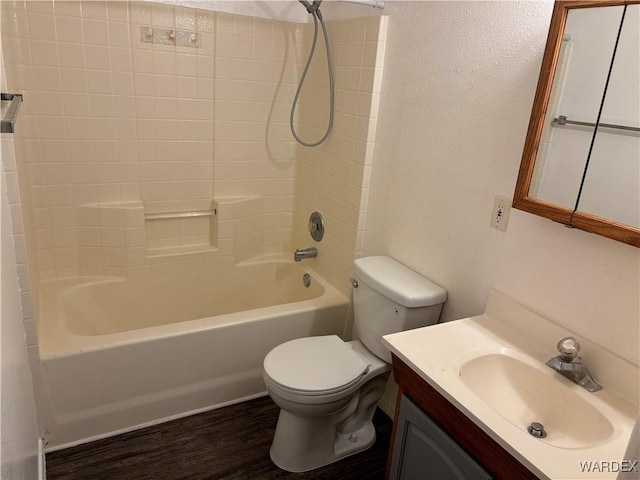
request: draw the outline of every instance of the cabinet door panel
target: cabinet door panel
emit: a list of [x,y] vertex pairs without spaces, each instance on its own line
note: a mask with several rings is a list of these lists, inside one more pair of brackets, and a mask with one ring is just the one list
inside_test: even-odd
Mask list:
[[407,398],[403,395],[399,413],[395,444],[392,461],[390,478],[400,480],[490,480],[491,476],[484,471],[467,453],[444,432],[424,413]]

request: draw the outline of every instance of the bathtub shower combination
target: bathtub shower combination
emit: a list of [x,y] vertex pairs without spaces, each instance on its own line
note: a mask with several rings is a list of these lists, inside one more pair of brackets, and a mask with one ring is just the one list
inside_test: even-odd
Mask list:
[[[49,401],[49,448],[53,449],[264,395],[266,390],[262,377],[262,363],[265,356],[275,346],[292,339],[314,335],[343,334],[349,300],[312,271],[285,260],[266,260],[225,266],[220,261],[213,269],[181,264],[167,264],[130,278],[78,278],[54,280],[43,284],[40,352],[46,395]],[[302,282],[304,273],[310,273],[312,283],[306,288]]]
[[[233,1],[221,11],[146,1],[104,1],[36,2],[4,2],[0,14],[7,89],[25,94],[14,136],[16,156],[10,178],[17,196],[11,211],[22,218],[20,276],[23,289],[24,315],[41,434],[49,451],[267,394],[261,366],[268,351],[287,341],[307,336],[348,335],[349,283],[352,260],[360,255],[383,71],[387,16],[367,15],[341,20],[322,20],[323,40],[319,39],[317,22],[308,22],[302,5],[299,17],[279,7],[265,17],[249,15]],[[321,211],[330,227],[321,243],[309,244],[306,219],[313,210]],[[323,144],[316,148],[299,148],[287,126],[293,120],[302,139]],[[314,19],[321,19],[320,0],[301,2]],[[301,263],[293,262],[294,247],[314,247],[319,259],[311,259],[310,248],[298,253]],[[360,4],[382,7],[382,0],[353,0]]]

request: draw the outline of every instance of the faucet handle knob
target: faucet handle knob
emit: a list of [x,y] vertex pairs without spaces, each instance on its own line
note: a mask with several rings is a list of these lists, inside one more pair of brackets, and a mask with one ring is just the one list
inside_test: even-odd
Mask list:
[[573,337],[569,336],[564,338],[559,341],[557,345],[557,349],[559,352],[562,360],[566,362],[572,362],[577,356],[580,349],[580,345],[577,339]]

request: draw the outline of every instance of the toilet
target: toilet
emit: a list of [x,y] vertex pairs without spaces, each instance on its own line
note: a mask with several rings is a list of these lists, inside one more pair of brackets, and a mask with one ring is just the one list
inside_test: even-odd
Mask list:
[[391,368],[391,354],[382,343],[383,335],[437,323],[447,293],[444,289],[387,256],[373,256],[354,260],[353,298],[354,308],[354,341],[346,342],[336,335],[301,338],[284,343],[271,350],[265,357],[263,377],[270,397],[281,408],[270,452],[271,459],[278,467],[291,472],[303,472],[326,465],[369,448],[375,441],[375,431],[372,420],[376,406],[383,393]]

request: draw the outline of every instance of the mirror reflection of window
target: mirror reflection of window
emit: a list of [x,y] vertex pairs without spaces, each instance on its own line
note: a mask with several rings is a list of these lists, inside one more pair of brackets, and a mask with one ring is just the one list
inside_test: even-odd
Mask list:
[[[640,227],[640,132],[620,129],[600,127],[597,132],[578,206],[579,210],[629,225]],[[601,124],[610,124],[640,128],[640,56],[637,49],[640,44],[640,5],[629,5],[626,11],[615,58],[612,66],[611,75],[601,115]]]
[[593,134],[593,128],[573,125],[558,125],[553,121],[562,116],[572,120],[595,123],[601,102],[624,6],[574,9],[569,12],[559,59],[535,166],[530,195],[548,202],[570,208],[575,206]]

